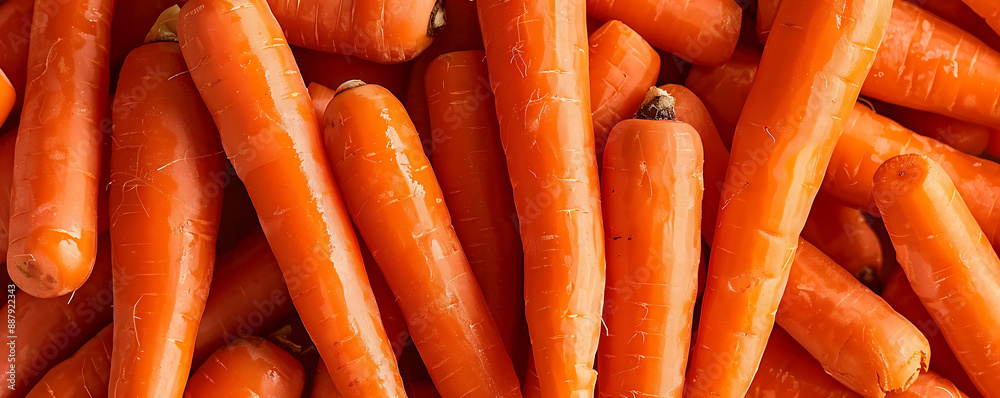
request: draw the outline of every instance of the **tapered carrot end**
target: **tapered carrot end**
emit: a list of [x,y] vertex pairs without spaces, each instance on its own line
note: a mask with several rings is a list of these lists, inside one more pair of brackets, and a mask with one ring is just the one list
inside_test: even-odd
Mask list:
[[144,43],[161,42],[178,42],[177,27],[177,22],[180,11],[180,6],[175,4],[162,12],[155,22],[145,38]]
[[445,11],[444,0],[437,0],[430,15],[427,33],[429,37],[435,37],[446,25],[446,15]]
[[334,96],[338,95],[348,90],[366,85],[364,81],[356,79],[346,81],[339,86],[336,90]]
[[675,98],[668,93],[667,91],[657,87],[651,87],[647,92],[643,101],[639,109],[636,114],[635,118],[645,120],[675,120]]

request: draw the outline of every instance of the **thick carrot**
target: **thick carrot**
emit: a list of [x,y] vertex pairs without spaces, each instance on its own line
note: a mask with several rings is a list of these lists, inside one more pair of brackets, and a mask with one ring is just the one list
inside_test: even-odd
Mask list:
[[[29,38],[31,33],[34,0],[7,0],[0,4],[0,46],[0,68],[12,85],[17,94],[14,109],[18,110],[23,102],[23,96],[26,83]],[[4,127],[12,127],[17,126],[10,123],[3,123]],[[11,119],[14,120],[19,115],[15,114]]]
[[326,143],[332,167],[348,208],[407,319],[408,329],[439,391],[445,396],[520,397],[517,379],[512,365],[451,221],[441,189],[420,144],[418,136],[401,103],[384,88],[359,82],[349,83],[341,86],[325,112],[324,120]]
[[111,355],[113,343],[114,329],[112,325],[108,325],[79,349],[74,354],[51,369],[40,379],[38,383],[25,397],[30,398],[88,398],[108,396],[107,392],[111,365]]
[[648,88],[656,83],[660,68],[660,56],[640,35],[620,21],[613,20],[606,23],[589,36],[589,51],[591,103],[597,158],[599,162],[603,159],[604,146],[613,127],[621,121],[631,118],[639,107]]
[[760,52],[740,46],[736,48],[732,57],[725,64],[715,67],[693,66],[685,82],[685,86],[698,96],[703,102],[716,125],[723,142],[729,147],[732,142],[737,123],[755,77],[760,59]]
[[961,0],[906,0],[912,3],[916,4],[923,8],[946,20],[968,32],[971,33],[994,49],[1000,49],[1000,37],[983,18],[978,15]]
[[[28,60],[27,85],[16,147],[7,261],[8,272],[21,289],[39,297],[57,297],[71,292],[83,285],[93,268],[97,244],[98,190],[104,133],[110,127],[107,118],[108,65],[111,15],[116,0],[92,0],[63,3],[55,0],[38,0],[35,9]],[[54,69],[50,65],[64,65]]]
[[[16,131],[8,131],[0,135],[0,258],[6,258],[8,239],[10,214],[10,194],[13,181],[14,155],[16,135]],[[3,278],[10,281],[9,274]]]
[[524,316],[524,291],[523,252],[516,222],[512,190],[500,137],[494,99],[490,90],[484,52],[479,50],[445,53],[427,67],[426,80],[430,120],[435,136],[432,164],[451,214],[455,230],[498,329],[507,352],[518,370],[525,366],[528,352],[527,328]]
[[384,86],[399,97],[405,95],[408,83],[407,78],[410,68],[410,63],[387,65],[381,64],[342,54],[327,53],[300,47],[291,47],[297,64],[300,69],[302,77],[307,84],[315,82],[334,89],[348,80],[359,79]]
[[0,390],[0,398],[12,398],[23,397],[47,371],[68,357],[105,326],[112,322],[112,276],[110,250],[107,237],[102,237],[94,270],[87,282],[72,294],[72,299],[65,297],[43,299],[32,296],[23,291],[15,293],[15,312],[14,316],[16,353],[13,364],[15,382],[12,389],[6,386]]
[[241,398],[256,398],[260,397],[281,398],[299,398],[304,388],[305,374],[302,364],[291,355],[275,345],[261,338],[250,337],[218,350],[191,376],[184,394],[184,398],[214,398],[218,397]]
[[968,396],[964,393],[950,381],[933,372],[928,372],[921,374],[910,388],[904,391],[888,394],[887,397],[892,398],[967,398]]
[[757,373],[746,396],[748,398],[772,398],[776,397],[795,398],[860,398],[861,396],[844,386],[828,375],[816,360],[784,331],[780,328],[775,328],[770,336]]
[[814,203],[802,232],[801,236],[823,252],[867,286],[877,288],[880,284],[879,278],[883,273],[883,253],[881,243],[876,233],[860,210],[845,205],[838,200],[825,193],[819,193]]
[[910,154],[895,157],[887,161],[877,171],[874,178],[875,197],[903,269],[913,289],[941,330],[966,372],[985,397],[1000,397],[1000,352],[988,348],[1000,344],[1000,261],[945,171],[930,159],[920,155]]
[[608,256],[607,285],[604,321],[607,332],[602,338],[598,361],[599,397],[641,396],[682,397],[685,376],[698,283],[698,272],[701,254],[700,216],[703,191],[702,178],[703,151],[698,132],[688,124],[675,120],[673,98],[663,90],[651,87],[635,119],[622,121],[611,132],[604,155],[602,189]]
[[221,190],[209,191],[207,187],[216,183],[212,176],[222,171],[225,160],[212,119],[187,71],[179,44],[171,42],[159,42],[141,46],[131,52],[123,64],[114,105],[114,128],[111,161],[111,213],[116,322],[110,394],[114,396],[145,397],[181,397],[190,368],[195,338],[209,292],[214,264],[216,240],[222,204]]
[[620,20],[634,29],[655,46],[663,50],[677,55],[695,64],[716,65],[723,63],[730,57],[738,40],[742,15],[742,9],[736,2],[728,0],[661,1],[655,0],[635,0],[627,1],[605,0],[587,0],[587,8],[588,14],[602,20]]
[[800,240],[785,292],[776,316],[778,324],[818,360],[826,371],[844,385],[867,397],[883,397],[887,392],[905,390],[928,365],[931,351],[927,341],[918,329],[873,292],[866,288],[849,273],[810,243]]
[[477,6],[483,34],[491,82],[496,100],[501,136],[507,158],[525,255],[525,309],[540,386],[544,396],[592,395],[597,375],[593,367],[600,336],[601,313],[605,282],[605,257],[599,181],[591,117],[585,0],[531,0],[526,3],[503,0],[479,0]]
[[430,45],[437,32],[446,23],[442,0],[362,0],[358,1],[340,0],[267,0],[286,37],[291,44],[325,52],[344,54],[379,63],[398,63],[411,60]]
[[281,268],[294,304],[319,352],[327,363],[339,391],[346,396],[400,396],[404,393],[392,351],[385,335],[353,230],[324,154],[318,123],[304,84],[278,25],[263,0],[191,0],[183,6],[178,23],[182,51],[192,76],[219,129],[226,152],[249,193],[265,233]]
[[4,73],[3,70],[0,70],[0,124],[2,124],[6,121],[8,116],[13,108],[18,95],[15,90],[10,81]]
[[978,156],[984,152],[987,146],[992,129],[982,125],[932,113],[911,109],[881,102],[877,102],[873,106],[879,113],[888,117],[919,134],[932,138],[970,155]]
[[742,397],[749,387],[770,333],[802,228],[835,144],[875,55],[891,8],[890,0],[824,0],[786,3],[778,13],[774,29],[765,48],[761,64],[736,130],[713,246],[697,341],[693,351],[688,390],[692,397],[713,396]]
[[885,287],[881,293],[884,300],[892,306],[894,310],[908,319],[912,323],[917,326],[928,340],[932,354],[930,364],[930,369],[953,381],[961,390],[974,396],[980,396],[974,385],[962,368],[957,358],[950,348],[941,331],[910,286],[909,282],[901,269],[897,269],[887,277]]
[[313,105],[314,109],[316,115],[322,115],[329,103],[335,95],[336,91],[319,83],[313,82],[308,84],[308,92]]

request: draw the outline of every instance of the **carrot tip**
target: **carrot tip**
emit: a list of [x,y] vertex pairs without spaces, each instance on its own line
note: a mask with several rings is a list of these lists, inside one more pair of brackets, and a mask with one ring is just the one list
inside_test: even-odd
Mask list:
[[343,92],[354,88],[363,86],[367,84],[363,81],[358,79],[354,79],[343,82],[336,90],[334,96],[341,94]]
[[651,87],[646,94],[642,104],[636,114],[635,119],[652,120],[675,120],[675,113],[674,108],[676,100],[666,91],[657,87]]
[[144,43],[161,42],[178,42],[177,27],[177,22],[180,10],[180,6],[175,4],[162,12],[154,23],[151,29],[145,37]]
[[435,37],[446,25],[446,14],[444,4],[444,0],[437,0],[435,3],[429,18],[427,33],[429,37]]

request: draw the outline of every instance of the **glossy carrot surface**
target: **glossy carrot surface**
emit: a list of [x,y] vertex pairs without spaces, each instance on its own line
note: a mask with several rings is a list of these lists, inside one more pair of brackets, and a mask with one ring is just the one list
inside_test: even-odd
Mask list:
[[302,365],[292,355],[275,345],[261,338],[251,337],[219,349],[213,353],[206,362],[193,373],[184,394],[184,398],[214,398],[218,397],[239,398],[256,398],[260,397],[279,398],[298,398],[303,394],[305,374]]
[[973,34],[994,49],[1000,49],[1000,37],[983,18],[978,15],[961,0],[907,0],[962,28],[966,31]]
[[981,155],[986,149],[992,129],[989,127],[936,114],[879,102],[872,107],[880,114],[884,115],[919,134],[935,139],[960,151],[975,156]]
[[108,396],[108,387],[114,331],[110,324],[81,347],[69,358],[55,366],[45,374],[35,387],[27,394],[26,398],[85,398],[104,397]]
[[716,67],[700,66],[693,66],[685,82],[685,86],[701,98],[709,112],[718,129],[720,136],[727,147],[731,147],[736,126],[757,72],[757,67],[760,62],[760,55],[758,51],[746,48],[741,46],[736,48],[732,57],[724,64]]

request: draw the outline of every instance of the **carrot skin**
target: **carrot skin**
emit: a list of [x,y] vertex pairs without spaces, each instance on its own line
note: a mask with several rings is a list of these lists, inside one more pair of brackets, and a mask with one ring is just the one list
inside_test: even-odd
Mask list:
[[301,364],[294,357],[277,346],[261,338],[250,337],[218,350],[192,375],[184,394],[184,398],[212,398],[216,397],[247,398],[267,397],[274,398],[299,398],[304,388],[305,373]]
[[593,396],[596,374],[593,367],[599,339],[605,280],[605,255],[599,180],[591,115],[585,4],[583,0],[532,0],[525,2],[498,0],[479,0],[477,5],[500,127],[500,133],[507,158],[525,255],[525,309],[536,367],[543,396]]
[[883,253],[881,241],[860,210],[849,207],[825,193],[820,193],[815,200],[801,235],[806,240],[813,244],[825,254],[867,286],[877,288],[880,284],[879,278],[883,273]]
[[191,0],[182,7],[178,23],[178,31],[183,54],[192,76],[219,129],[224,149],[247,188],[269,243],[280,266],[294,304],[319,352],[328,365],[340,392],[348,397],[365,396],[397,397],[404,393],[392,351],[385,335],[353,230],[324,154],[318,123],[304,84],[278,25],[263,0]]
[[740,46],[736,48],[732,57],[724,64],[716,67],[700,66],[693,66],[684,85],[699,97],[704,103],[718,129],[719,134],[727,149],[731,146],[738,121],[757,72],[757,67],[760,62],[760,52]]
[[358,240],[369,281],[378,306],[381,319],[396,360],[399,360],[405,348],[410,342],[410,336],[405,317],[392,290],[369,249],[363,240]]
[[[104,135],[110,124],[107,115],[109,32],[114,0],[88,0],[59,4],[49,1],[38,1],[34,12],[27,73],[28,79],[15,152],[14,181],[11,200],[10,241],[7,256],[8,272],[22,290],[40,297],[56,297],[72,292],[85,282],[94,265],[97,242],[98,190]],[[61,68],[48,68],[53,64],[65,65]]]
[[394,293],[404,315],[412,338],[438,390],[446,397],[520,397],[517,378],[496,326],[455,231],[441,189],[419,142],[419,138],[402,105],[390,92],[379,86],[365,84],[355,87],[341,87],[324,114],[325,136],[331,164],[349,210],[373,256]]
[[701,256],[700,216],[703,191],[702,171],[703,155],[701,140],[693,127],[680,121],[631,119],[619,123],[611,132],[604,155],[602,189],[608,256],[607,285],[604,321],[607,333],[602,337],[598,363],[599,397],[646,396],[682,397],[698,284],[698,273]]
[[828,375],[816,360],[778,326],[771,334],[757,373],[746,396],[748,398],[766,398],[777,397],[800,398],[860,398],[861,396],[844,386]]
[[111,355],[113,343],[114,329],[112,325],[108,325],[66,360],[61,362],[46,373],[34,388],[27,394],[26,398],[84,398],[107,397],[108,378],[112,362]]
[[[347,81],[357,79],[385,87],[401,98],[405,94],[408,86],[407,77],[411,68],[410,63],[386,65],[364,60],[356,57],[342,54],[327,53],[300,47],[291,46],[292,51],[305,83],[318,83],[330,88],[335,88]],[[318,113],[319,117],[323,113]]]
[[17,94],[10,81],[4,73],[2,69],[0,69],[0,124],[4,124],[15,105]]
[[[774,321],[774,314],[782,295],[798,239],[838,137],[871,64],[889,16],[891,0],[792,2],[782,7],[765,49],[761,64],[738,124],[718,218],[697,340],[692,356],[688,388],[690,396],[742,397],[749,388]],[[786,177],[774,179],[774,172]],[[774,96],[775,87],[783,94]],[[830,84],[815,85],[816,80]]]
[[981,393],[987,397],[1000,397],[1000,353],[986,348],[1000,344],[1000,260],[944,170],[929,158],[915,154],[893,157],[880,167],[874,177],[875,198],[903,269],[914,291],[937,324],[962,365]]
[[523,252],[515,218],[516,213],[506,160],[500,138],[495,103],[490,90],[484,51],[479,50],[446,53],[431,62],[425,75],[430,120],[435,136],[432,164],[449,208],[455,230],[502,338],[506,351],[517,369],[523,369],[526,364],[528,350],[527,327],[524,315],[524,291]]
[[933,1],[921,0],[907,0],[927,10],[961,28],[977,37],[994,49],[1000,49],[1000,37],[983,18],[978,15],[961,0],[937,0]]
[[928,372],[921,374],[910,388],[904,391],[888,394],[887,397],[892,398],[967,398],[968,396],[960,390],[950,381],[932,372]]
[[960,151],[975,156],[980,156],[986,149],[992,129],[988,127],[974,123],[951,118],[946,116],[911,109],[881,102],[877,102],[873,106],[880,114],[884,115],[919,134],[935,139]]
[[965,4],[977,14],[984,19],[987,24],[992,28],[994,32],[1000,32],[1000,1],[994,0],[962,0]]
[[28,47],[31,30],[34,5],[35,0],[8,0],[0,4],[0,56],[0,68],[17,94],[15,100],[13,108],[14,114],[10,115],[7,122],[3,123],[4,128],[15,127],[19,115],[19,111],[23,102],[27,76],[28,54]]
[[[0,135],[0,258],[6,258],[7,249],[9,241],[9,230],[11,189],[13,182],[14,156],[16,137],[16,131],[7,131]],[[2,277],[9,282],[11,280],[9,274]]]
[[599,162],[603,159],[604,146],[613,127],[623,120],[631,118],[639,108],[647,90],[656,83],[660,68],[660,58],[656,51],[637,33],[620,21],[612,20],[603,25],[589,36],[589,53],[591,104],[597,157]]
[[313,82],[308,84],[308,92],[316,115],[322,115],[329,103],[336,93],[336,91],[319,83]]

